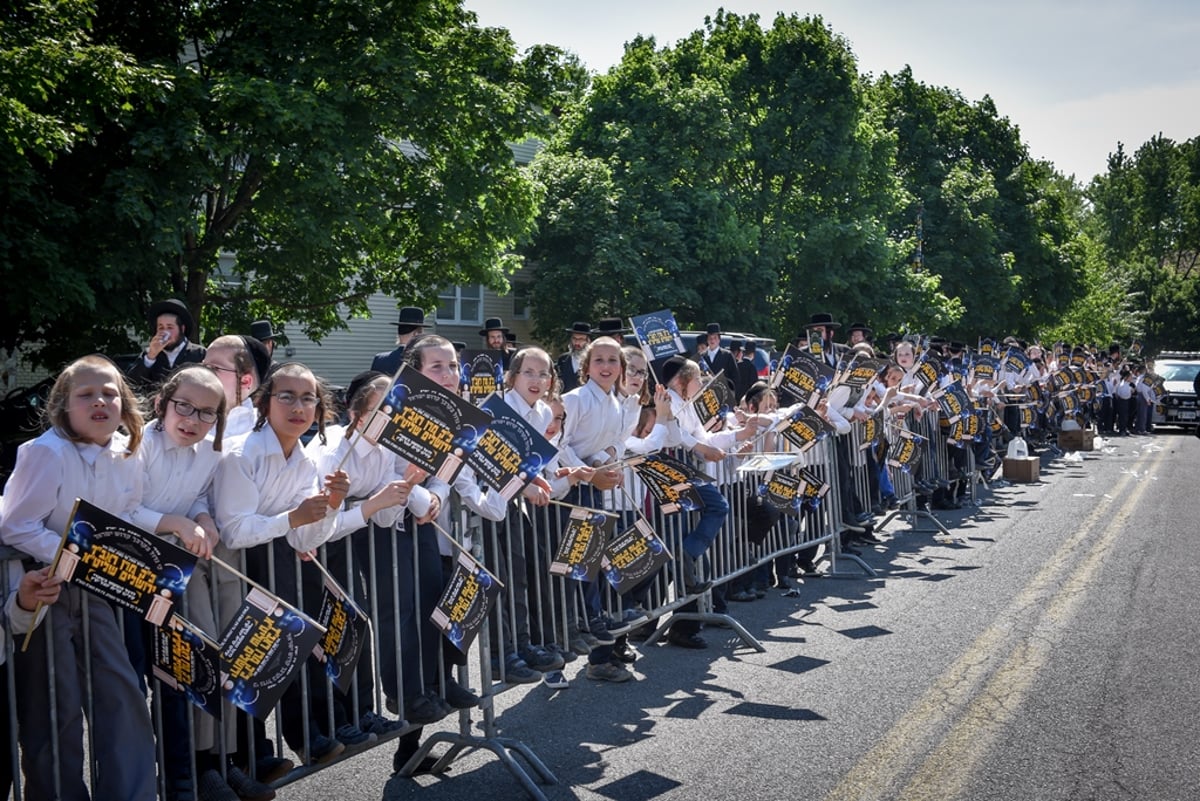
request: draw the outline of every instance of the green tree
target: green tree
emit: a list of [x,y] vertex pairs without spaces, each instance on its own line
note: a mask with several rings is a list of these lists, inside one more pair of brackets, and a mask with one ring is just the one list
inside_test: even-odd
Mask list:
[[[562,196],[573,180],[570,166],[584,161],[604,165],[611,207],[602,218],[584,213],[576,223],[547,203],[529,252],[536,261],[540,285],[559,287],[576,275],[588,275],[593,300],[621,316],[669,306],[685,326],[711,320],[789,339],[814,310],[877,316],[879,324],[898,324],[908,314],[932,319],[955,307],[937,294],[937,278],[913,273],[906,265],[908,244],[881,223],[899,202],[900,190],[893,174],[895,138],[865,110],[853,54],[820,19],[779,14],[768,29],[757,18],[721,12],[675,46],[659,49],[653,39],[639,38],[627,45],[622,63],[594,81],[586,101],[570,110],[545,154],[542,174],[552,197]],[[538,304],[534,307],[540,330],[550,331],[600,310],[594,305]],[[578,244],[602,240],[621,243],[619,271],[607,261],[615,250],[579,248]],[[600,224],[613,227],[598,238]]]
[[[548,131],[550,119],[542,109],[560,106],[578,87],[580,71],[554,47],[535,47],[519,58],[506,30],[480,28],[456,0],[287,0],[216,4],[138,0],[98,3],[32,3],[24,14],[6,18],[1,62],[16,65],[4,78],[3,96],[11,84],[47,87],[46,64],[18,56],[21,44],[52,41],[46,26],[61,24],[76,47],[95,47],[157,80],[122,85],[116,114],[96,87],[79,80],[60,80],[27,103],[34,113],[53,118],[80,112],[97,130],[92,138],[34,148],[22,130],[6,139],[5,163],[23,162],[24,185],[6,190],[5,208],[27,204],[19,222],[5,225],[0,275],[8,282],[31,273],[56,276],[74,290],[71,304],[50,304],[47,313],[33,318],[16,299],[6,298],[5,341],[41,343],[41,358],[49,362],[80,351],[79,343],[135,325],[140,335],[140,310],[162,296],[180,296],[208,325],[234,326],[257,314],[299,320],[311,337],[345,324],[342,315],[363,312],[367,296],[379,290],[431,308],[441,285],[479,282],[501,291],[518,261],[511,248],[529,229],[538,201],[535,185],[514,165],[508,143]],[[59,248],[35,247],[39,240],[60,243]]]
[[[952,89],[931,87],[916,80],[908,67],[896,75],[882,75],[869,94],[899,142],[895,166],[910,197],[924,209],[924,251],[927,270],[941,277],[945,293],[960,301],[966,313],[945,332],[970,339],[981,333],[1015,333],[1027,336],[1056,319],[1082,291],[1074,250],[1069,247],[1075,233],[1059,178],[1047,164],[1031,160],[1016,128],[1007,118],[1001,117],[989,96],[972,104]],[[891,224],[897,228],[916,213],[912,206],[901,209]]]

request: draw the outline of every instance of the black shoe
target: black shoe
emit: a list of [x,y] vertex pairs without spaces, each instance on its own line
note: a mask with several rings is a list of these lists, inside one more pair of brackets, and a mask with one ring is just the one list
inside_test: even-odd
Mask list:
[[461,686],[458,682],[453,679],[447,679],[444,699],[449,705],[455,709],[468,709],[478,706],[480,701],[479,697],[469,690]]
[[258,758],[255,765],[255,775],[257,780],[265,784],[271,784],[287,775],[295,766],[293,761],[286,758],[274,756],[264,756]]
[[666,640],[671,644],[679,647],[691,649],[703,649],[707,647],[707,643],[702,637],[697,634],[687,634],[672,631],[668,633]]
[[616,661],[622,664],[633,664],[638,658],[638,654],[634,649],[630,648],[627,642],[619,642],[614,648],[612,654],[612,658]]
[[437,695],[433,693],[426,693],[407,700],[404,706],[405,719],[412,725],[423,725],[435,723],[443,719],[453,712],[453,708]]

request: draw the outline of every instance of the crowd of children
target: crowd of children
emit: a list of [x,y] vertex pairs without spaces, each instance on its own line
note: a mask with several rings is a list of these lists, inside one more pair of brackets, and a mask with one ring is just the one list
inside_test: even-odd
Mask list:
[[[798,408],[781,407],[773,386],[740,369],[725,377],[743,392],[739,408],[706,427],[693,405],[721,343],[652,366],[616,332],[592,338],[559,364],[579,364],[578,375],[559,376],[548,352],[531,346],[508,354],[504,398],[513,411],[556,446],[559,455],[510,505],[465,467],[450,486],[359,435],[393,378],[377,371],[357,376],[337,409],[324,382],[301,363],[273,364],[263,344],[250,337],[222,336],[208,346],[200,363],[180,364],[142,401],[115,364],[99,354],[78,359],[61,372],[48,398],[45,433],[22,446],[0,508],[0,541],[23,554],[26,565],[11,560],[6,620],[13,634],[33,630],[31,645],[13,660],[25,798],[154,799],[162,786],[170,799],[268,799],[294,761],[275,753],[262,725],[228,710],[221,720],[190,710],[182,693],[161,692],[163,776],[156,770],[156,742],[146,699],[147,660],[140,623],[48,575],[76,497],[180,544],[200,558],[183,607],[188,619],[216,639],[245,594],[241,573],[315,617],[324,575],[311,560],[320,545],[328,568],[373,617],[376,649],[365,652],[350,694],[330,687],[315,659],[287,689],[277,712],[284,740],[302,764],[322,764],[353,748],[400,731],[394,768],[411,773],[431,770],[430,759],[414,765],[423,726],[480,703],[453,670],[465,660],[429,620],[456,554],[450,512],[457,503],[493,524],[501,539],[484,545],[485,559],[507,583],[505,608],[492,635],[492,661],[501,681],[565,685],[564,663],[585,654],[587,679],[618,683],[632,679],[627,634],[646,597],[635,588],[615,604],[636,614],[614,617],[613,595],[598,578],[552,582],[545,568],[574,507],[601,510],[628,525],[646,509],[646,491],[626,460],[665,449],[710,468],[717,481],[694,485],[702,508],[683,517],[675,548],[678,598],[690,599],[714,589],[714,607],[724,604],[708,554],[730,516],[730,455],[776,448],[775,428]],[[961,384],[979,413],[1008,425],[1003,434],[990,424],[968,444],[985,463],[1002,437],[1055,426],[1062,411],[1044,401],[1055,374],[1073,362],[1100,376],[1080,413],[1120,432],[1145,429],[1148,417],[1132,397],[1154,400],[1118,361],[1080,348],[1061,359],[1012,340],[996,344],[1021,359],[993,361],[994,371],[975,371],[970,350],[958,343],[893,340],[878,350],[864,340],[851,346],[834,343],[837,322],[817,314],[797,343],[838,369],[853,359],[884,358],[884,365],[860,392],[834,390],[815,407],[834,431],[843,548],[874,541],[872,519],[897,503],[886,458],[886,433],[869,447],[869,497],[860,497],[848,475],[853,457],[845,443],[853,424],[877,418],[886,430],[938,409],[935,390]],[[461,372],[455,345],[438,335],[421,335],[396,350],[404,365],[456,394]],[[750,601],[793,570],[811,569],[812,552],[802,552],[788,565],[748,573],[730,588],[730,600]],[[705,648],[700,624],[685,614],[669,628],[668,641],[685,648]],[[917,476],[938,505],[956,504],[954,482]],[[90,740],[92,773],[85,768],[84,714],[105,730]],[[919,369],[937,355],[934,385],[918,381]],[[34,618],[39,603],[51,612]]]

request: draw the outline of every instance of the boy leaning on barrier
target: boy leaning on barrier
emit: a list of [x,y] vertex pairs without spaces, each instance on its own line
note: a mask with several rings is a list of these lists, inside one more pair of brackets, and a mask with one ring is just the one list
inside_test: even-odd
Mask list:
[[[681,356],[672,356],[662,366],[662,377],[670,398],[673,419],[669,423],[664,448],[682,447],[707,462],[721,462],[739,444],[750,439],[757,430],[757,424],[714,432],[705,430],[692,403],[701,389],[700,368],[696,362]],[[710,582],[702,580],[698,564],[718,534],[729,514],[729,503],[714,484],[696,483],[694,487],[704,504],[698,521],[686,534],[682,543],[682,554],[677,554],[682,569],[686,593],[690,595],[704,593],[711,586]],[[699,636],[699,624],[691,619],[672,622],[667,638],[669,643],[686,648],[705,648],[707,643]]]

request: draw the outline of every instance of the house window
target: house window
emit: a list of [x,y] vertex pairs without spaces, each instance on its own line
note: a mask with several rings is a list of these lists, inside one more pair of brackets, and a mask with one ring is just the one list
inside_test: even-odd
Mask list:
[[511,286],[511,296],[513,303],[512,318],[518,320],[526,320],[530,319],[531,296],[531,287],[529,283],[525,282],[514,282]]
[[439,305],[436,313],[437,323],[452,325],[483,325],[483,285],[477,285],[456,286],[443,289],[439,296]]

